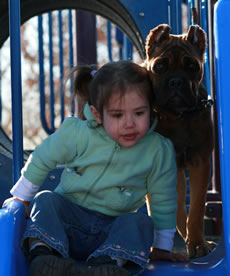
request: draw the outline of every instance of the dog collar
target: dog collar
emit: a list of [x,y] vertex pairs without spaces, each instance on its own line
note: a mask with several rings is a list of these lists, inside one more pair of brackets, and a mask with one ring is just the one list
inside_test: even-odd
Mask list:
[[211,98],[207,98],[209,99],[201,99],[199,104],[192,108],[191,109],[176,113],[175,112],[169,111],[159,108],[158,107],[154,108],[154,112],[157,114],[159,119],[169,119],[169,118],[174,120],[178,120],[182,118],[185,114],[190,114],[196,111],[200,111],[211,107],[214,103],[214,100]]
[[214,100],[211,98],[207,98],[209,99],[202,99],[201,101],[201,105],[205,108],[209,108],[214,104]]

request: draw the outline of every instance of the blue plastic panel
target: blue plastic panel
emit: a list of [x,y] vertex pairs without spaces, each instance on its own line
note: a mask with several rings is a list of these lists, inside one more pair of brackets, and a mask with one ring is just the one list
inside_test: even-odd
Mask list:
[[181,33],[181,0],[172,0],[174,1],[166,0],[157,1],[151,0],[119,0],[127,9],[131,15],[134,19],[142,35],[144,42],[150,30],[155,27],[159,24],[165,23],[169,24],[172,28],[172,33],[176,34]]
[[225,239],[228,263],[228,267],[230,264],[230,215],[229,211],[230,205],[230,172],[229,168],[230,160],[230,130],[229,123],[230,111],[229,107],[230,97],[230,82],[229,75],[230,54],[229,50],[230,40],[229,34],[230,22],[230,18],[229,14],[230,10],[230,0],[219,0],[216,5],[214,15],[214,28],[215,48],[216,70],[216,87],[217,91],[216,98],[217,102],[218,118],[219,144],[221,172],[222,191],[223,211],[223,215]]
[[0,210],[0,245],[1,243],[0,250],[0,275],[9,276],[27,276],[28,274],[27,268],[26,264],[25,259],[20,249],[20,240],[25,227],[25,221],[26,223],[24,205],[18,201],[11,201],[7,206]]

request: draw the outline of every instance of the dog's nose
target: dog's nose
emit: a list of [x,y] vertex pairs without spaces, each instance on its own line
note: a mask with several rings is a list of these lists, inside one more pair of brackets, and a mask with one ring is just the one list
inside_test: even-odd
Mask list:
[[183,82],[181,78],[175,77],[173,79],[172,77],[169,81],[168,85],[170,89],[177,89],[182,88]]

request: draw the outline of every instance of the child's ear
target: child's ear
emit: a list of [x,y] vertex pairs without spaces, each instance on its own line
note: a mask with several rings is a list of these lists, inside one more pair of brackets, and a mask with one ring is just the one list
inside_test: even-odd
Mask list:
[[98,124],[101,124],[102,122],[100,113],[99,113],[95,107],[91,105],[90,108],[93,115]]

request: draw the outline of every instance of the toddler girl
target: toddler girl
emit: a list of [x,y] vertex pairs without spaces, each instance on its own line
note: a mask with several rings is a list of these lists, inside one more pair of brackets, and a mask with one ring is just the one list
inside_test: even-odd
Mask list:
[[[30,275],[92,275],[138,275],[144,270],[148,262],[150,251],[152,259],[185,260],[182,255],[171,253],[176,223],[177,195],[176,190],[177,174],[174,149],[171,142],[153,131],[157,122],[152,118],[153,102],[153,93],[148,73],[144,68],[130,61],[122,61],[106,64],[95,73],[89,66],[76,67],[75,91],[84,97],[87,101],[84,107],[84,120],[74,117],[67,118],[58,130],[43,141],[31,155],[22,171],[22,175],[11,191],[13,198],[22,201],[27,208],[32,199],[30,215],[22,242],[22,247],[27,257],[29,263]],[[64,167],[59,186],[53,191],[44,191],[37,193],[48,173],[61,163]],[[150,194],[149,215],[136,211],[146,203],[146,194]],[[86,263],[77,263],[75,260],[86,260]]]

